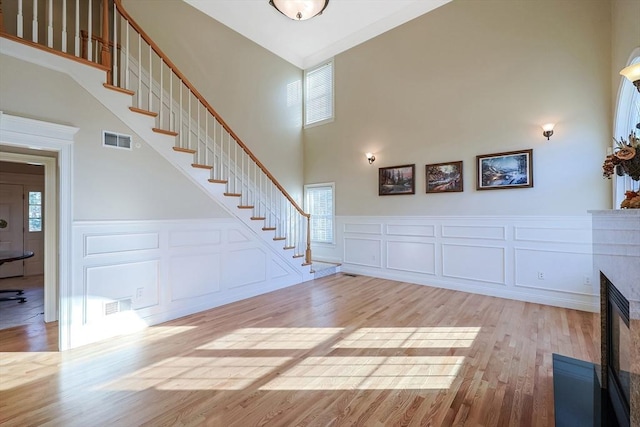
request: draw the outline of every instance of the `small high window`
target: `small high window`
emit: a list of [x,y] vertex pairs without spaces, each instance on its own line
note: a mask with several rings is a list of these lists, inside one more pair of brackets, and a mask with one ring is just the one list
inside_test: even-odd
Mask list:
[[305,71],[304,76],[304,103],[305,127],[313,126],[333,121],[334,115],[334,94],[333,61],[331,60],[311,69]]

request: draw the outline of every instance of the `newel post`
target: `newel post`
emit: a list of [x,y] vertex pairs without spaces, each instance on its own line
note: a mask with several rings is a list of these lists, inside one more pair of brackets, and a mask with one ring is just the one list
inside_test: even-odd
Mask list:
[[109,0],[102,0],[102,39],[101,60],[101,64],[108,67],[107,76],[107,84],[112,84],[111,58],[109,44]]
[[308,215],[307,218],[307,235],[306,240],[307,240],[306,244],[305,259],[305,263],[307,264],[311,264],[311,257],[312,259],[311,252],[311,246],[310,242],[311,242],[310,220],[310,215]]

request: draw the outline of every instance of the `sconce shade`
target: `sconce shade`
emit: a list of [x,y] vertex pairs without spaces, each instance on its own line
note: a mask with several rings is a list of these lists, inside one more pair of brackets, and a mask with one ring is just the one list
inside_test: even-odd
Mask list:
[[294,20],[307,20],[322,13],[329,3],[329,0],[270,0],[269,3],[276,9],[284,15]]
[[553,134],[553,130],[555,126],[555,124],[551,123],[549,123],[542,126],[543,130],[543,136],[545,136],[548,141]]
[[628,79],[637,89],[640,93],[640,62],[629,66],[620,71],[620,75],[621,75]]

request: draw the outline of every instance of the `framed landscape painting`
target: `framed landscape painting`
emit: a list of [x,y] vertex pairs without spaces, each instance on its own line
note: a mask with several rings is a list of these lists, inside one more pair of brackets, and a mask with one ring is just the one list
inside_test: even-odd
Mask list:
[[389,167],[379,168],[379,196],[388,195],[394,195],[415,194],[415,164],[411,165],[406,165]]
[[457,161],[455,162],[433,164],[428,164],[425,166],[426,178],[426,193],[459,192],[463,191],[463,161]]
[[532,149],[527,150],[481,155],[477,156],[477,190],[485,190],[519,188],[533,187],[533,171]]

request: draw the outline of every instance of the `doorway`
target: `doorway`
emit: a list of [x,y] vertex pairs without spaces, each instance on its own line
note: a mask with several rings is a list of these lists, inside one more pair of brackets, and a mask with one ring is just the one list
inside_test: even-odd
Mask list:
[[71,211],[73,139],[79,128],[0,113],[0,161],[44,165],[43,220],[44,246],[43,251],[44,257],[44,322],[52,322],[58,320],[58,350],[65,350],[71,347],[71,237],[72,215]]

